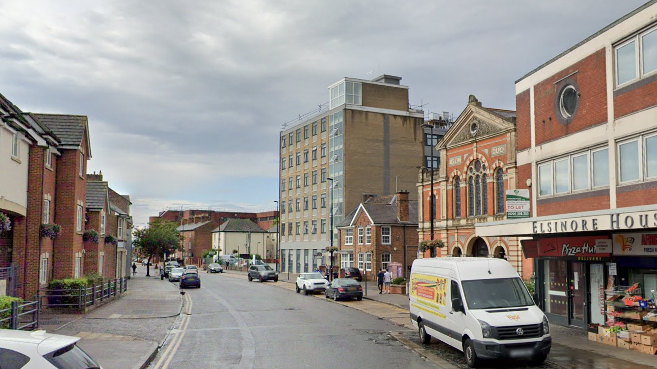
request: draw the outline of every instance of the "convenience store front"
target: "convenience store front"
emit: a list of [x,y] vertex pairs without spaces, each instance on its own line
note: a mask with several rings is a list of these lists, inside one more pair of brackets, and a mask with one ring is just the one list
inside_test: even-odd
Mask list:
[[[524,220],[489,223],[475,228],[478,236],[519,236],[528,238],[521,241],[524,257],[534,259],[535,273],[533,277],[535,283],[537,303],[553,324],[585,328],[589,323],[605,325],[618,319],[611,314],[607,301],[610,294],[632,289],[632,294],[647,300],[654,299],[653,291],[657,291],[657,210],[646,211],[644,206],[639,212],[629,208],[545,217],[528,218]],[[641,314],[652,313],[644,308]]]

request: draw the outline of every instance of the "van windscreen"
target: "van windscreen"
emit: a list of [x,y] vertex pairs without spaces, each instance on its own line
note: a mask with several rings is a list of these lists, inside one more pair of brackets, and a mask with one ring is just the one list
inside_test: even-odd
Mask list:
[[511,307],[530,306],[534,303],[525,286],[523,281],[519,278],[506,278],[504,279],[474,280],[461,282],[468,308],[473,309],[507,308]]

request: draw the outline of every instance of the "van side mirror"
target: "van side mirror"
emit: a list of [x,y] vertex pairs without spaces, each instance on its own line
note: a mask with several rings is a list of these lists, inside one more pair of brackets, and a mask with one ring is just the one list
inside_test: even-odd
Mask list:
[[453,298],[452,301],[452,308],[454,311],[461,312],[465,313],[463,304],[461,299],[459,298]]

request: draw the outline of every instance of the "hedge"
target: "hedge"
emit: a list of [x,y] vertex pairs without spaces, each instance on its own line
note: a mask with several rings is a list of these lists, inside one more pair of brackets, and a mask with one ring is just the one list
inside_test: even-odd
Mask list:
[[[15,297],[9,296],[0,296],[0,311],[3,311],[0,315],[0,319],[6,319],[11,317],[11,311],[4,311],[2,310],[10,309],[13,301],[17,301],[19,304],[23,303],[23,299]],[[0,323],[0,328],[5,329],[11,329],[11,320],[9,319]]]

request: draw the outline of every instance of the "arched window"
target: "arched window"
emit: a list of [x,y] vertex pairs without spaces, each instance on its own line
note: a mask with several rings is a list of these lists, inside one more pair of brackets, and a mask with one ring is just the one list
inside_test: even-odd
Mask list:
[[474,195],[475,190],[474,183],[474,177],[470,176],[468,180],[468,216],[472,217],[473,216],[474,216],[475,209],[474,205],[475,201],[474,200],[475,196]]
[[496,214],[503,214],[504,212],[505,188],[504,184],[503,171],[502,167],[495,170],[496,196]]
[[476,215],[481,215],[481,179],[480,175],[476,175],[475,178],[475,195]]
[[488,214],[488,210],[487,189],[487,176],[485,172],[482,175],[482,212],[483,216]]
[[461,191],[460,178],[459,176],[455,176],[453,184],[454,198],[454,218],[461,218]]

